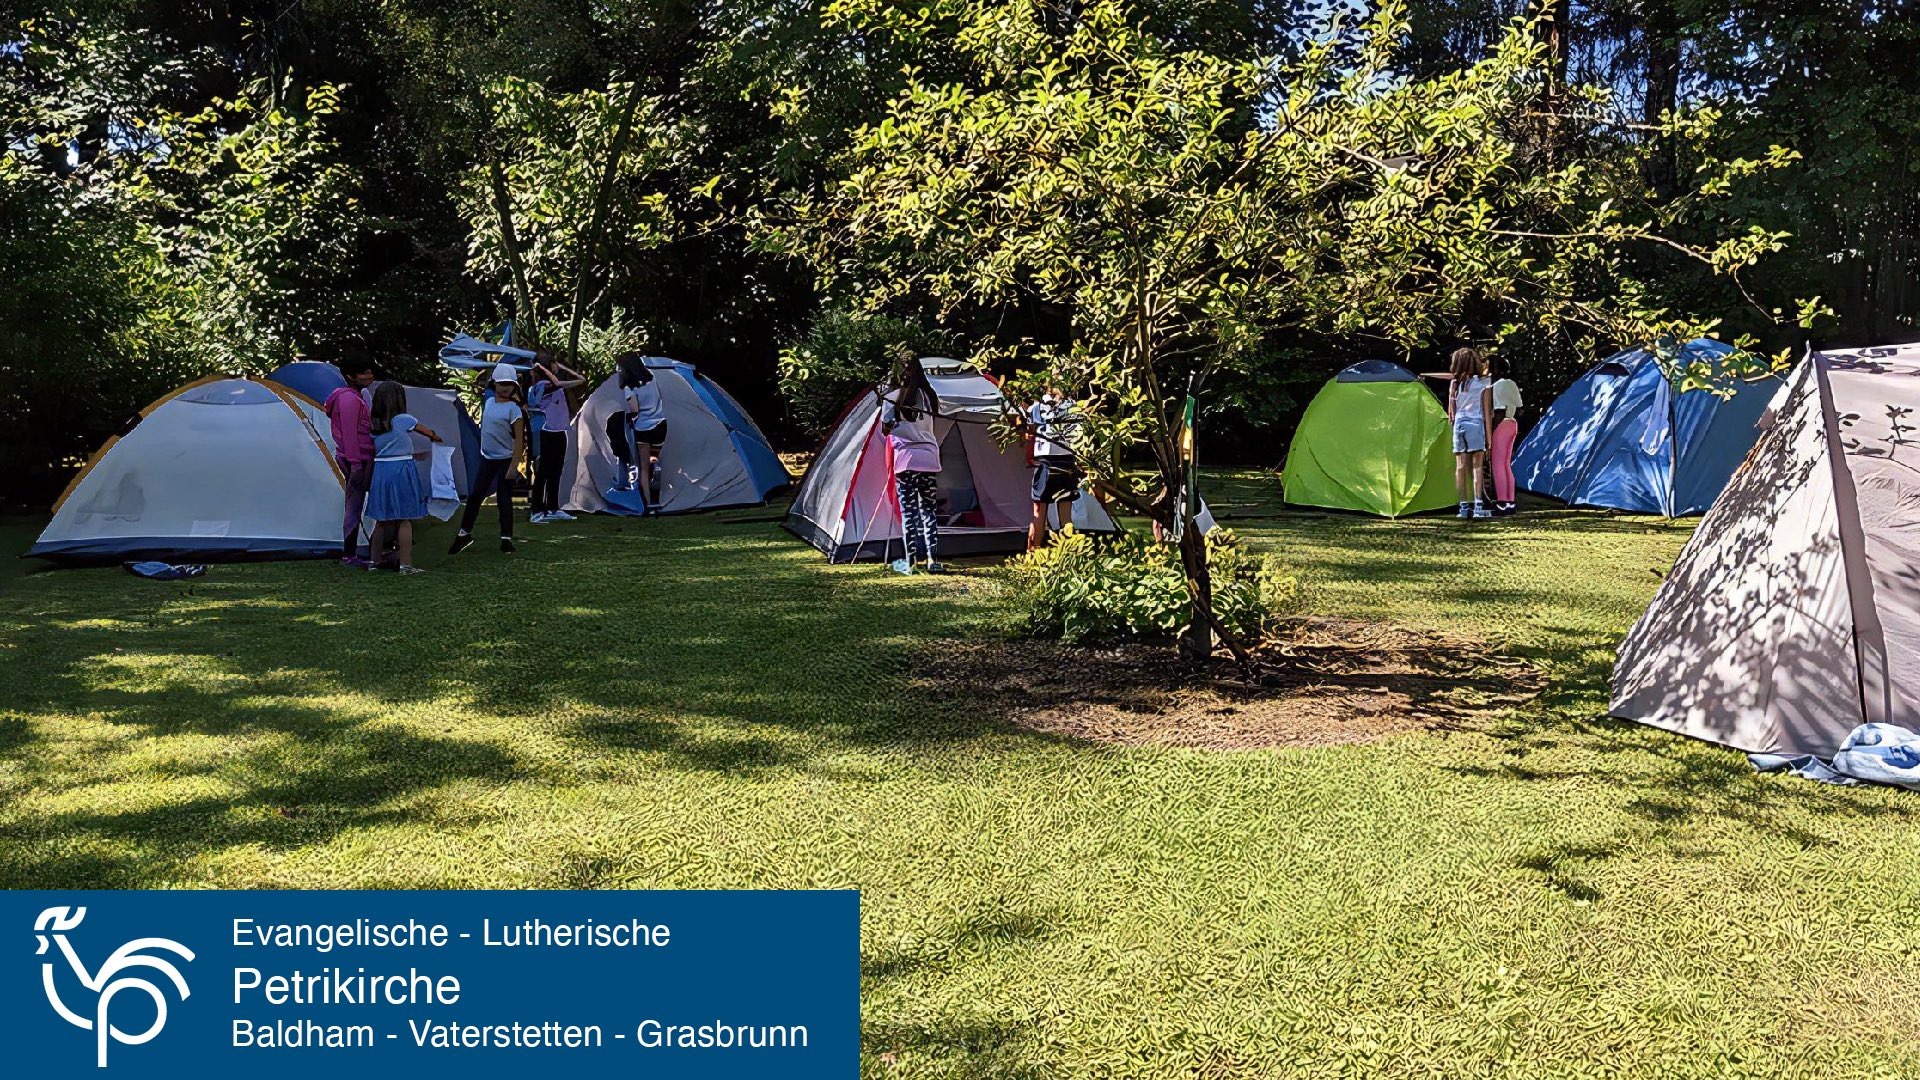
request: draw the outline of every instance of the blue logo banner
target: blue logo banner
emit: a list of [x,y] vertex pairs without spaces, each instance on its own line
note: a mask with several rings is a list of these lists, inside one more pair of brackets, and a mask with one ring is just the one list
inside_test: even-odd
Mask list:
[[457,1070],[464,1076],[527,1076],[532,1069],[572,1077],[849,1077],[859,1070],[858,892],[210,891],[0,891],[0,1019],[11,1076],[101,1076],[103,1068],[136,1074],[370,1080]]

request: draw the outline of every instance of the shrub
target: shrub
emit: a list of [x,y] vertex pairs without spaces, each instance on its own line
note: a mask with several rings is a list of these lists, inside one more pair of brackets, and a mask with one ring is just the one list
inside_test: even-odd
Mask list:
[[953,355],[953,342],[947,335],[898,318],[827,309],[814,322],[805,338],[781,353],[778,363],[780,389],[788,404],[793,422],[805,435],[820,437],[828,433],[849,399],[889,376],[897,349],[904,345],[917,356]]
[[[1012,560],[1005,573],[1022,632],[1080,643],[1175,634],[1188,623],[1191,610],[1177,547],[1131,534],[1101,539],[1069,529],[1058,535],[1051,546]],[[1271,557],[1249,552],[1231,531],[1221,528],[1208,535],[1215,613],[1229,632],[1244,638],[1258,638],[1271,619],[1297,607],[1300,584]]]

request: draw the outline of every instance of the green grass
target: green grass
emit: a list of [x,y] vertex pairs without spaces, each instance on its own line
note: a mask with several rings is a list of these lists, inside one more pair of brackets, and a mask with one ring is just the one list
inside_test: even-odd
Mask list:
[[[1648,598],[1686,531],[1656,521],[1557,511],[1486,524],[1274,513],[1269,480],[1221,476],[1214,509],[1302,572],[1315,611],[1387,619],[1498,641],[1540,663],[1554,684],[1538,703],[1483,730],[1313,750],[1229,753],[1092,747],[1021,733],[959,700],[932,700],[914,685],[908,659],[925,641],[990,632],[994,611],[981,578],[892,579],[869,567],[834,567],[772,525],[711,517],[525,528],[521,554],[504,558],[483,542],[448,560],[443,526],[425,532],[425,577],[367,576],[320,563],[218,568],[196,583],[145,583],[114,569],[30,574],[22,563],[0,581],[0,885],[15,887],[858,887],[863,891],[863,1069],[872,1076],[1906,1076],[1920,1042],[1920,817],[1914,795],[1755,776],[1739,755],[1602,718],[1610,648]],[[12,522],[0,539],[22,550],[35,523]]]

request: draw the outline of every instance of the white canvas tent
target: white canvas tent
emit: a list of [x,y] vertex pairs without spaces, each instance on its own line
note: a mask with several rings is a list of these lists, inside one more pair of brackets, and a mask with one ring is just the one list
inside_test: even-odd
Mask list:
[[[767,496],[792,480],[760,429],[725,391],[690,365],[669,359],[649,357],[646,362],[660,391],[669,431],[661,453],[661,513],[680,513],[765,503]],[[626,407],[617,375],[603,382],[581,405],[571,421],[567,461],[562,477],[562,506],[569,511],[622,513],[622,509],[609,503],[603,494],[618,481],[621,468],[605,432],[608,418]]]
[[1752,752],[1832,757],[1849,731],[1861,723],[1882,722],[1920,729],[1920,344],[1812,355],[1794,372],[1762,418],[1765,432],[1702,521],[1652,602],[1620,647],[1613,677],[1612,714]]
[[[1006,410],[1005,400],[997,384],[969,365],[944,358],[921,359],[941,405],[934,429],[941,445],[939,553],[944,557],[1024,551],[1031,512],[1031,468],[1019,447],[1000,447],[989,428]],[[838,561],[893,557],[900,554],[902,531],[879,413],[888,388],[874,387],[851,403],[803,478],[786,521],[787,528]],[[1085,493],[1071,504],[1074,527],[1090,531],[1114,531],[1117,527],[1097,501]],[[1058,528],[1057,503],[1051,522]]]
[[29,556],[77,564],[149,559],[189,562],[234,561],[338,556],[344,496],[342,481],[325,438],[325,417],[306,399],[271,382],[215,377],[188,384],[149,406],[131,429],[107,441],[71,483]]
[[[455,391],[448,389],[405,386],[407,412],[442,438],[444,446],[450,450],[457,499],[429,499],[429,513],[443,520],[450,518],[470,491],[473,474],[478,467],[479,448],[477,427]],[[434,443],[418,434],[412,436],[415,462],[421,473],[422,490],[431,492]]]

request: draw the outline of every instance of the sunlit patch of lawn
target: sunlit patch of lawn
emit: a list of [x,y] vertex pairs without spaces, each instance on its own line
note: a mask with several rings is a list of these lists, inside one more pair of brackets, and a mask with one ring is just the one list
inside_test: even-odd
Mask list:
[[[1211,752],[1081,745],[1022,732],[964,699],[927,700],[905,667],[927,642],[993,632],[993,587],[982,576],[894,579],[869,566],[837,567],[754,514],[528,527],[513,557],[482,544],[449,559],[444,526],[423,530],[424,576],[399,579],[316,563],[220,567],[195,582],[151,583],[114,570],[8,574],[0,583],[0,884],[12,887],[858,887],[863,891],[863,1068],[872,1076],[1899,1076],[1920,1045],[1920,865],[1914,795],[1755,776],[1740,756],[1602,717],[1611,650],[1686,537],[1686,525],[1558,509],[1487,524],[1428,517],[1400,523],[1280,509],[1269,476],[1217,474],[1209,499],[1227,523],[1301,572],[1314,611],[1433,627],[1502,644],[1539,664],[1554,684],[1537,703],[1484,729],[1299,751]],[[24,550],[34,523],[14,522],[3,539]]]

